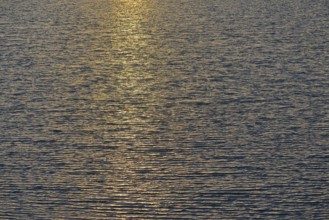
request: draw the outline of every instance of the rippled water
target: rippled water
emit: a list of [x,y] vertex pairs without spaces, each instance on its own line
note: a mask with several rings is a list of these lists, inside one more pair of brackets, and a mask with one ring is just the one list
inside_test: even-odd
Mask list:
[[206,0],[56,0],[0,0],[0,219],[252,219],[329,219],[329,21],[329,5],[327,0],[310,1],[306,0]]

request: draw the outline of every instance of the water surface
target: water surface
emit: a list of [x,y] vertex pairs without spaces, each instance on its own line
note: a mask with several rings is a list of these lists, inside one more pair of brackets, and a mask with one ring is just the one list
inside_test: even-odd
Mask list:
[[0,219],[323,219],[329,219],[329,150],[328,145],[329,115],[329,6],[327,1],[235,0],[180,0],[63,0],[59,1],[41,0],[0,0]]

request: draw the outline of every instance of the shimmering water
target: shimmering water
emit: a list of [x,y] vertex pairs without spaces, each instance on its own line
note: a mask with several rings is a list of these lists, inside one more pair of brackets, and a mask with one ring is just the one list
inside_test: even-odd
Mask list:
[[178,0],[0,0],[0,219],[252,219],[329,219],[329,5],[327,0]]

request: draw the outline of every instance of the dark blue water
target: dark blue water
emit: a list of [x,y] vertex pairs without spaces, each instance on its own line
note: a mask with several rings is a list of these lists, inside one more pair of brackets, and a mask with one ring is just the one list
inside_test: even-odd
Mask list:
[[59,1],[41,0],[0,0],[0,219],[290,219],[329,219],[329,1],[289,0],[209,0],[205,1],[193,0],[63,0]]

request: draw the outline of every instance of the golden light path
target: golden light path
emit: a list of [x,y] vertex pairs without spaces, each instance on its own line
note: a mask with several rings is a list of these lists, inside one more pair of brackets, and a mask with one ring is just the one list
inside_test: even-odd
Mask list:
[[[79,116],[82,120],[78,124],[70,125],[69,129],[81,131],[83,134],[72,140],[77,146],[89,146],[89,150],[76,152],[75,164],[83,164],[98,174],[83,181],[77,179],[76,185],[87,188],[93,183],[101,181],[100,187],[104,193],[100,195],[91,195],[101,199],[106,197],[117,201],[110,205],[114,207],[124,204],[145,204],[156,207],[160,201],[154,198],[160,196],[148,194],[152,187],[164,188],[143,178],[139,173],[154,169],[154,161],[158,161],[154,153],[145,154],[145,150],[155,143],[158,121],[165,117],[157,110],[162,106],[161,95],[156,90],[157,86],[164,80],[155,75],[156,67],[153,65],[159,65],[161,53],[154,45],[160,45],[161,39],[154,36],[147,25],[150,18],[148,17],[150,0],[122,0],[120,1],[100,1],[99,5],[86,4],[83,8],[86,15],[95,24],[93,29],[81,30],[81,37],[88,36],[83,47],[86,47],[85,52],[80,58],[82,71],[72,80],[71,88],[80,88],[75,106],[80,109]],[[88,162],[102,160],[103,168]],[[107,164],[111,164],[111,170],[107,170]],[[100,205],[97,209],[105,208]],[[67,161],[72,160],[70,155]]]

